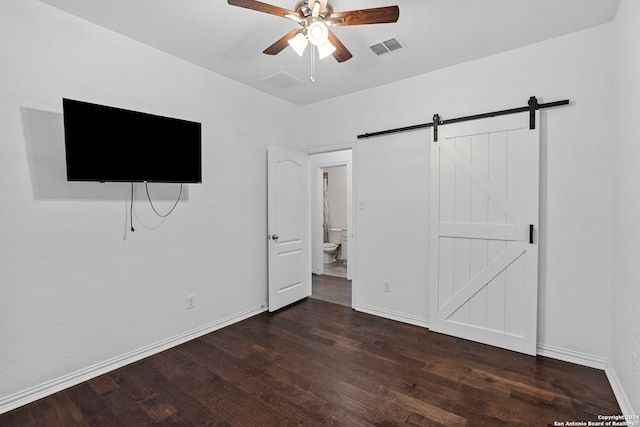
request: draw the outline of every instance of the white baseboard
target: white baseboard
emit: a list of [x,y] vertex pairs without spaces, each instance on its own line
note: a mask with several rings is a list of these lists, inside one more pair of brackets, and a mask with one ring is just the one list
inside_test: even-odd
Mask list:
[[[637,415],[633,408],[627,395],[623,388],[615,371],[612,366],[608,363],[607,359],[549,345],[539,344],[537,348],[537,354],[543,356],[552,358],[580,365],[599,369],[604,371],[611,386],[615,397],[622,412],[622,415]],[[612,415],[619,415],[617,414],[609,414]]]
[[638,412],[634,412],[634,408],[632,407],[631,402],[623,388],[621,383],[614,369],[611,365],[608,365],[605,371],[606,374],[613,391],[621,410],[623,415],[629,416],[634,415],[638,415]]
[[372,307],[368,306],[358,305],[354,308],[358,311],[389,319],[422,327],[429,328],[429,320],[426,318],[393,311],[389,310]]
[[570,350],[546,344],[537,344],[537,354],[543,356],[593,368],[604,370],[608,365],[608,361],[604,358]]
[[4,413],[47,396],[114,370],[204,335],[266,311],[266,303],[259,306],[251,308],[200,327],[136,350],[97,364],[60,377],[6,397],[0,398],[0,414]]

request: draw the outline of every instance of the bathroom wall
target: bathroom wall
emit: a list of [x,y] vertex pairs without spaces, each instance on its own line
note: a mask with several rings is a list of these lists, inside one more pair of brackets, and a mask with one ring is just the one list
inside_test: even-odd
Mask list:
[[329,216],[329,224],[330,228],[347,228],[347,170],[346,166],[338,166],[334,167],[323,168],[323,172],[328,173]]

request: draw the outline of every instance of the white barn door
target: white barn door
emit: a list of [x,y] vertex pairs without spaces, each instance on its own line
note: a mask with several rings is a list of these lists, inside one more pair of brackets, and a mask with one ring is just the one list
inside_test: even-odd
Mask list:
[[274,311],[311,295],[311,268],[309,175],[308,154],[274,146],[268,146],[268,246],[268,297],[269,311]]
[[[432,221],[430,291],[431,330],[532,355],[536,355],[537,305],[539,164],[539,129],[530,130],[528,112],[442,126],[438,128],[438,142],[432,141],[431,164]],[[541,123],[536,112],[536,123]]]

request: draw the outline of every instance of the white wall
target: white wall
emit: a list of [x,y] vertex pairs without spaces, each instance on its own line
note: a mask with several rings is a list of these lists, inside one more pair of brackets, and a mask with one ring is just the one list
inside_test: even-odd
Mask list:
[[[0,374],[0,409],[38,386],[74,373],[179,335],[256,311],[266,302],[266,144],[293,145],[277,118],[294,114],[297,109],[273,98],[33,0],[6,0],[0,6],[0,172]],[[136,233],[124,233],[129,185],[77,184],[65,182],[61,97],[66,97],[202,122],[203,138],[203,184],[189,186],[186,198],[160,228],[147,230],[160,224],[143,201],[136,202]],[[195,294],[195,310],[185,310],[185,296]],[[163,192],[175,197],[177,188],[165,188]],[[160,210],[169,206],[161,201]]]
[[[425,131],[398,135],[387,138],[373,139],[365,143],[358,143],[356,161],[357,167],[356,266],[356,309],[410,323],[426,326],[428,321],[429,209],[429,139]],[[390,282],[390,292],[384,292],[386,281]]]
[[334,167],[323,168],[323,172],[328,173],[329,224],[330,228],[338,228],[342,229],[347,227],[347,168],[346,166],[336,166]]
[[636,0],[623,0],[619,8],[615,22],[616,59],[615,64],[615,132],[612,138],[605,140],[604,144],[613,144],[614,157],[613,192],[613,249],[612,302],[611,365],[626,394],[626,405],[629,414],[640,414],[640,365],[635,378],[632,370],[631,355],[633,351],[640,359],[640,320],[639,316],[640,290],[640,191],[640,140],[636,126],[640,115],[640,20],[640,3]]
[[[605,25],[538,44],[419,76],[396,83],[311,105],[302,109],[305,116],[321,113],[331,125],[324,132],[308,136],[313,147],[356,141],[357,134],[432,121],[433,114],[439,113],[444,119],[526,105],[528,97],[535,94],[542,102],[571,98],[572,106],[542,112],[540,236],[539,341],[545,351],[603,366],[609,355],[610,314],[611,234],[611,191],[612,157],[610,145],[612,126],[612,25]],[[365,199],[366,209],[357,211],[358,305],[419,323],[428,319],[427,286],[427,252],[429,136],[428,131],[416,131],[399,136],[374,138],[357,141],[357,199]],[[382,280],[389,280],[400,285],[388,293],[383,292]],[[400,51],[383,59],[391,61]]]

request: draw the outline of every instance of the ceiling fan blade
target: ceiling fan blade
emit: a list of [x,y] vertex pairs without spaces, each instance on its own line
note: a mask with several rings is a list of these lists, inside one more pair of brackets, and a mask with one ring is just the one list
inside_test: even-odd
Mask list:
[[228,0],[228,4],[231,5],[261,12],[287,18],[287,15],[292,16],[298,16],[298,13],[293,11],[269,4],[253,0]]
[[397,22],[399,15],[399,6],[387,6],[389,7],[384,7],[332,13],[329,18],[333,20],[337,18],[343,18],[344,22],[337,22],[333,23],[333,26],[346,26],[372,24],[389,23]]
[[276,55],[289,46],[288,41],[289,39],[294,38],[296,34],[300,32],[300,29],[294,29],[278,40],[270,46],[263,51],[264,54],[272,55]]
[[331,43],[336,49],[332,54],[335,59],[340,63],[349,60],[352,56],[348,49],[342,43],[333,32],[329,30],[328,33],[328,39]]

